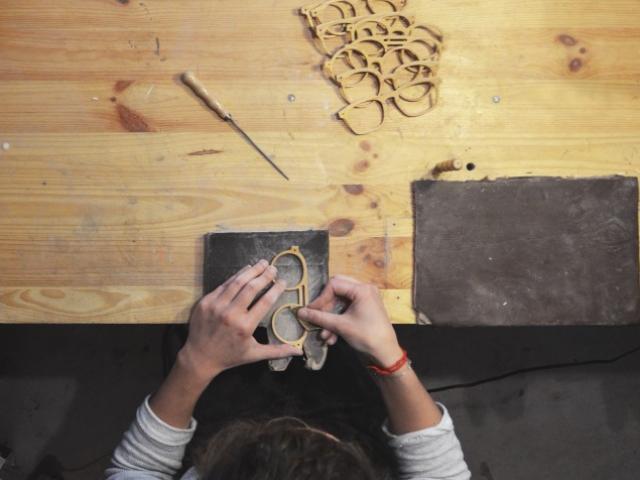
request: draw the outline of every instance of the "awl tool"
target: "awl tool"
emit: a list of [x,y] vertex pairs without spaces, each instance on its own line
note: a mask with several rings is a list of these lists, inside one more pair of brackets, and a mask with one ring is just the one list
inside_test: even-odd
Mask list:
[[230,123],[263,157],[275,170],[287,180],[289,180],[288,176],[274,163],[271,159],[250,137],[235,121],[231,114],[223,106],[220,102],[208,92],[204,86],[195,76],[193,72],[187,71],[182,74],[182,81],[212,110],[223,120]]

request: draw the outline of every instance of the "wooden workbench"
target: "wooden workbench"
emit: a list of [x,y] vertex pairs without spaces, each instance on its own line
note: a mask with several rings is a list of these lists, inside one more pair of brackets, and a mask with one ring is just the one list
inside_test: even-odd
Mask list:
[[[319,69],[322,58],[312,46],[296,10],[305,0],[182,0],[178,2],[143,0],[69,0],[62,5],[42,0],[8,0],[0,11],[0,142],[10,149],[0,151],[0,322],[44,322],[139,323],[184,322],[201,291],[203,233],[210,231],[327,228],[331,231],[331,273],[342,272],[380,285],[394,322],[411,322],[412,232],[410,181],[427,176],[435,163],[452,158],[475,165],[475,170],[441,175],[443,180],[509,176],[546,175],[584,176],[640,173],[640,6],[636,0],[522,0],[466,1],[410,0],[409,9],[421,20],[441,27],[447,46],[441,63],[441,100],[434,112],[416,119],[395,118],[380,131],[362,138],[352,135],[333,116],[343,103]],[[214,116],[176,80],[179,73],[190,68],[221,98],[240,123],[293,179],[287,184],[227,125]]]

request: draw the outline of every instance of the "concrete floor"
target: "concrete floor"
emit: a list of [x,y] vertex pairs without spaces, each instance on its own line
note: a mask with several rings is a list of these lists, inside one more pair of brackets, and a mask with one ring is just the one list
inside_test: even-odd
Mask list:
[[[8,465],[0,471],[0,480],[45,479],[44,473],[59,471],[65,480],[100,478],[110,453],[143,397],[157,386],[163,376],[162,346],[164,326],[0,326],[0,443],[15,451]],[[447,405],[452,415],[474,478],[487,480],[594,479],[636,480],[640,471],[640,352],[613,364],[577,367],[524,374],[471,388],[452,390],[434,395]],[[433,329],[426,327],[403,326],[397,329],[402,342],[413,358],[414,366],[428,387],[470,381],[533,365],[610,357],[640,344],[640,327],[598,328]]]

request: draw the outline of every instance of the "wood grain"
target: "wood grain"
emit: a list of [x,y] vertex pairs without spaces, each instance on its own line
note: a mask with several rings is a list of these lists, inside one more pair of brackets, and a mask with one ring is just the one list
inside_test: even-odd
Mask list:
[[[0,11],[0,141],[11,145],[0,156],[0,322],[183,322],[201,290],[202,237],[207,231],[327,228],[332,232],[330,272],[354,275],[380,286],[394,322],[414,322],[411,300],[413,226],[409,184],[428,175],[435,164],[454,158],[475,169],[441,173],[440,180],[537,175],[638,175],[640,171],[640,13],[635,0],[499,1],[409,1],[409,9],[421,20],[439,26],[445,34],[440,105],[430,114],[411,120],[395,115],[383,129],[365,137],[352,136],[332,115],[342,106],[336,91],[318,70],[323,57],[313,49],[297,10],[301,0],[231,2],[222,0],[153,1],[71,0],[62,8],[44,0],[8,0]],[[287,184],[234,132],[178,81],[179,73],[192,69],[251,135],[293,179]]]

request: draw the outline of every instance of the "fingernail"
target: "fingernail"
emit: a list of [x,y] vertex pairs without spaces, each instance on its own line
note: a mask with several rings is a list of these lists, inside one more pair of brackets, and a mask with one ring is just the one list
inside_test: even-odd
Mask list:
[[292,354],[300,356],[303,355],[303,351],[300,349],[294,348],[294,353]]
[[320,333],[320,337],[325,340],[330,336],[329,332],[325,330],[324,330]]
[[261,259],[258,263],[258,265],[262,266],[266,266],[270,263],[267,260],[263,259]]
[[298,317],[303,317],[307,315],[307,309],[305,308],[299,308],[296,313]]
[[277,268],[275,266],[271,265],[266,269],[269,271],[269,272],[274,274],[277,273]]

